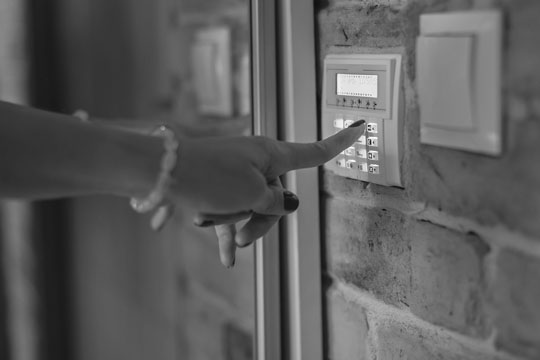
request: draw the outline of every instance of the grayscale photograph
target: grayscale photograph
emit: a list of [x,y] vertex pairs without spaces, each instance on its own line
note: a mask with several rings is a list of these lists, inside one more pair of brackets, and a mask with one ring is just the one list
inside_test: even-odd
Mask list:
[[0,0],[0,360],[540,360],[540,0]]

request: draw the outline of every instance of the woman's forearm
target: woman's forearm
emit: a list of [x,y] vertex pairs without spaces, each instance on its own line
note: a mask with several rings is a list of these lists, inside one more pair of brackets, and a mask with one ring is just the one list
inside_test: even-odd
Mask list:
[[89,123],[83,123],[71,116],[48,112],[3,102],[0,102],[0,197],[31,199],[38,199],[103,193],[127,196],[144,196],[150,191],[158,175],[163,150],[162,139]]

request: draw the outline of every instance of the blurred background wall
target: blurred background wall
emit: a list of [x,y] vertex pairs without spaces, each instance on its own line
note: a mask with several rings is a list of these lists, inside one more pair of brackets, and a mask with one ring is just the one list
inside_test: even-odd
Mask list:
[[[194,229],[188,209],[179,208],[176,216],[160,235],[152,234],[148,226],[148,219],[135,214],[128,208],[126,199],[98,197],[74,200],[70,206],[73,276],[75,353],[76,359],[251,359],[251,338],[253,323],[253,287],[251,250],[240,252],[235,270],[226,270],[219,262],[217,244],[212,230]],[[203,116],[199,114],[192,78],[191,45],[197,29],[226,24],[233,32],[233,60],[239,55],[234,49],[246,48],[249,37],[247,26],[247,1],[188,1],[66,0],[58,2],[59,63],[61,67],[66,111],[84,108],[93,116],[107,118],[136,117],[149,120],[158,117],[215,133],[242,133],[250,124],[250,118]]]
[[[251,359],[254,318],[252,249],[240,250],[234,270],[224,269],[219,261],[217,243],[212,229],[194,229],[189,209],[179,207],[174,218],[160,234],[149,230],[149,218],[135,214],[129,207],[127,199],[96,196],[62,201],[19,204],[28,214],[17,214],[10,210],[2,214],[2,266],[3,291],[11,293],[9,285],[23,283],[28,291],[21,302],[4,294],[0,303],[0,319],[9,318],[16,303],[26,320],[26,329],[18,334],[11,325],[2,326],[0,357],[14,359]],[[150,125],[165,121],[185,126],[190,136],[250,133],[251,120],[248,114],[239,115],[238,98],[234,97],[233,113],[228,116],[201,115],[193,83],[191,53],[194,38],[199,30],[220,26],[230,29],[232,38],[231,52],[233,79],[230,91],[238,94],[238,70],[249,48],[248,1],[128,0],[61,0],[20,2],[1,0],[2,29],[13,23],[9,32],[2,32],[0,78],[3,99],[68,113],[84,108],[93,117],[116,123],[135,118]],[[27,249],[24,263],[16,268],[9,253],[8,238]],[[17,353],[18,342],[33,340],[24,353]],[[20,226],[13,233],[7,233],[10,214],[17,220],[9,223]],[[24,274],[17,280],[13,279],[13,268]],[[20,92],[26,96],[8,96]]]

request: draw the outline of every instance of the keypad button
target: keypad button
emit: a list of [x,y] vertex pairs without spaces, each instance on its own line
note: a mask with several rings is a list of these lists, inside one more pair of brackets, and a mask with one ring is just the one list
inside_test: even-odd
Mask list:
[[357,149],[356,153],[358,157],[362,158],[363,159],[367,158],[367,153],[366,149]]
[[347,128],[354,123],[354,120],[348,119],[344,121],[344,127]]
[[380,173],[379,169],[379,165],[374,164],[370,164],[369,167],[369,171],[367,171],[371,174],[378,174]]
[[354,147],[350,147],[345,150],[345,155],[350,156],[354,156],[355,154],[355,149]]
[[368,123],[367,126],[367,132],[372,133],[378,133],[378,130],[377,123]]
[[378,151],[369,151],[367,155],[367,157],[369,160],[378,161],[379,159]]
[[340,158],[336,160],[336,164],[340,167],[346,167],[346,159],[342,158]]
[[335,128],[342,129],[344,128],[344,120],[341,118],[336,118],[335,120],[334,118],[333,124]]
[[357,143],[360,145],[366,145],[366,137],[365,135],[361,135],[363,136],[359,136],[361,137],[359,138]]
[[367,145],[370,146],[374,147],[378,147],[378,138],[376,137],[368,137],[367,140]]
[[364,172],[368,172],[368,164],[366,163],[359,163],[358,167],[360,171]]
[[346,168],[350,169],[354,169],[356,166],[356,161],[354,160],[348,160],[346,163]]

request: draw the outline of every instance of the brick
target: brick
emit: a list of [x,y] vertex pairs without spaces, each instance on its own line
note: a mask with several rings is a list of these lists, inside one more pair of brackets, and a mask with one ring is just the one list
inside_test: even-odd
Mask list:
[[427,223],[417,221],[411,229],[412,261],[412,287],[410,297],[410,308],[413,313],[426,321],[466,334],[476,336],[487,336],[489,331],[487,324],[484,277],[483,268],[483,260],[489,251],[489,247],[475,234],[464,234]]
[[537,94],[540,89],[540,76],[538,76],[538,65],[540,62],[540,49],[536,46],[532,46],[538,42],[536,35],[540,28],[538,21],[538,15],[540,12],[540,3],[535,0],[521,0],[518,7],[515,1],[509,0],[503,0],[501,5],[507,14],[508,38],[507,46],[508,58],[508,75],[506,79],[512,91],[516,91],[533,92]]
[[365,313],[363,308],[346,300],[337,290],[330,289],[327,294],[326,315],[327,339],[328,358],[334,360],[367,359],[368,353],[367,346],[367,342],[369,327]]
[[532,359],[540,359],[540,260],[524,254],[509,250],[502,250],[497,260],[497,279],[494,287],[496,324],[498,330],[496,343],[500,347],[510,352]]
[[510,134],[515,137],[512,147],[507,149],[501,158],[492,158],[438,147],[422,145],[415,154],[410,155],[408,167],[415,170],[408,173],[407,191],[412,199],[432,204],[442,210],[461,217],[473,219],[487,226],[501,224],[505,224],[510,228],[535,237],[540,236],[540,226],[537,215],[540,211],[540,168],[537,164],[540,151],[540,122],[527,121],[509,124],[510,129],[505,134],[508,139]]
[[[509,21],[507,28],[509,43],[503,56],[513,66],[505,65],[503,80],[510,96],[526,106],[524,112],[502,112],[509,120],[503,129],[506,147],[501,157],[492,157],[439,147],[420,145],[419,114],[415,86],[415,41],[418,34],[418,18],[421,13],[470,9],[473,1],[347,2],[331,2],[327,7],[321,6],[317,15],[319,36],[319,74],[322,74],[322,61],[327,53],[371,53],[397,51],[404,55],[404,95],[406,103],[404,142],[405,155],[402,166],[405,191],[399,196],[407,200],[423,202],[457,216],[473,219],[485,225],[504,224],[510,228],[540,239],[540,224],[536,216],[540,211],[540,168],[537,164],[540,152],[540,119],[535,107],[540,93],[540,76],[536,69],[540,53],[540,48],[535,45],[534,36],[540,29],[540,25],[536,18],[540,5],[537,1],[527,0],[517,6],[514,2],[508,0],[497,2]],[[356,193],[346,186],[329,190],[344,197],[350,197]],[[371,185],[369,191],[394,194],[395,191]],[[321,94],[321,75],[317,86]],[[327,179],[334,175],[326,174]]]
[[394,210],[375,208],[365,208],[358,204],[341,199],[327,199],[324,210],[326,221],[325,233],[327,270],[335,276],[358,287],[372,292],[377,298],[401,308],[409,308],[416,315],[429,322],[469,335],[480,337],[487,336],[490,330],[489,319],[486,313],[486,294],[483,266],[483,261],[490,248],[476,234],[464,234],[425,222],[414,221]]
[[324,212],[326,226],[324,235],[326,250],[326,259],[328,271],[338,277],[361,288],[368,290],[384,301],[397,306],[403,306],[408,302],[411,272],[410,265],[410,245],[405,233],[407,225],[405,216],[397,211],[382,208],[368,209],[352,202],[338,199],[327,199],[325,203]]
[[377,329],[377,360],[406,360],[410,359],[419,360],[502,360],[507,358],[493,354],[483,353],[473,350],[462,344],[458,343],[453,339],[437,331],[417,328],[413,326],[400,324],[385,324]]

